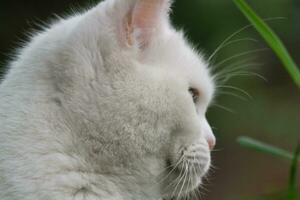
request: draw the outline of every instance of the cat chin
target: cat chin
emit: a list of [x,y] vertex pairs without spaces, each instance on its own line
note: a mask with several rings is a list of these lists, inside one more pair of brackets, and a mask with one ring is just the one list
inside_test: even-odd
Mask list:
[[173,151],[174,153],[170,155],[170,159],[167,163],[167,171],[165,177],[168,177],[164,183],[163,187],[165,192],[172,196],[178,196],[185,195],[193,191],[198,188],[202,184],[202,179],[207,173],[210,167],[211,163],[211,157],[209,148],[207,144],[203,139],[200,139],[189,145],[181,146],[174,146],[175,150]]
[[163,195],[163,200],[183,199],[187,199],[190,196],[196,193],[201,187],[202,182],[202,178],[199,178],[198,176],[197,181],[190,182],[188,185],[178,184],[178,189],[175,190],[175,188],[167,193]]
[[193,194],[198,191],[202,183],[203,178],[204,178],[208,171],[210,166],[210,161],[203,166],[196,169],[194,165],[190,165],[185,168],[187,169],[181,168],[171,169],[167,176],[169,176],[164,182],[163,189],[164,187],[163,192],[162,191],[165,200],[181,198],[185,199],[185,197],[187,197]]

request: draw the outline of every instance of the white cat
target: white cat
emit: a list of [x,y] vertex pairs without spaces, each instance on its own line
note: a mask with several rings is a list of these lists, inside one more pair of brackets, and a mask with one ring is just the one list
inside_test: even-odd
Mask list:
[[210,151],[215,143],[215,139],[205,117],[205,112],[214,94],[214,84],[204,61],[185,41],[183,34],[170,26],[168,14],[171,3],[167,0],[106,0],[87,12],[60,20],[48,29],[35,35],[30,42],[20,51],[0,87],[0,200],[154,200],[184,196],[195,190],[210,167]]

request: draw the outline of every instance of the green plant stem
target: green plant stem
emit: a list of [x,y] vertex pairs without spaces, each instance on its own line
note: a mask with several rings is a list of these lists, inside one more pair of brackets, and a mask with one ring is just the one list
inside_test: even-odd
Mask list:
[[287,200],[295,200],[296,186],[297,169],[299,157],[300,151],[300,143],[297,147],[297,148],[293,157],[292,164],[291,162],[290,172],[289,185],[287,195]]
[[271,154],[275,156],[280,156],[278,157],[284,158],[289,160],[293,160],[294,156],[293,154],[287,151],[271,145],[258,141],[249,137],[248,137],[243,136],[238,138],[238,142],[241,146],[256,150],[257,151]]
[[253,25],[260,34],[266,41],[276,54],[279,58],[294,81],[296,85],[300,88],[300,71],[299,69],[288,52],[286,48],[280,39],[268,25],[259,17],[247,3],[243,0],[233,0],[234,2],[242,12]]

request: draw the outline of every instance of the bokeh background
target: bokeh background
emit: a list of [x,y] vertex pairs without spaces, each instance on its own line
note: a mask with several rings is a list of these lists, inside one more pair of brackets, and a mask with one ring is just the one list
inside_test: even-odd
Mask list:
[[[203,191],[203,199],[212,200],[281,199],[280,193],[286,189],[288,180],[289,163],[284,160],[243,148],[236,141],[237,137],[243,135],[250,136],[265,142],[293,151],[300,139],[300,92],[293,83],[279,61],[268,48],[253,28],[248,28],[232,39],[241,41],[223,48],[211,62],[211,66],[216,66],[223,60],[245,52],[254,51],[243,56],[237,56],[220,66],[216,70],[221,70],[239,63],[262,64],[258,66],[248,66],[241,70],[250,71],[253,76],[239,76],[226,83],[227,87],[218,88],[224,92],[217,96],[215,103],[208,111],[208,117],[217,137],[218,144],[213,154],[213,162],[215,166]],[[227,37],[249,23],[230,0],[177,0],[173,7],[172,20],[176,27],[184,29],[189,40],[208,58],[219,45]],[[96,1],[78,0],[0,0],[0,60],[1,72],[5,71],[5,66],[21,43],[27,40],[27,35],[36,30],[41,30],[40,25],[51,21],[56,15],[65,16],[77,10],[81,10],[95,4]],[[248,0],[250,4],[263,19],[273,19],[267,22],[283,40],[296,61],[300,66],[300,0]],[[229,89],[232,85],[248,92],[251,97],[236,89]],[[243,98],[237,98],[227,94],[232,92]],[[257,73],[266,78],[266,81],[253,74]],[[256,42],[248,40],[250,38],[256,39]]]

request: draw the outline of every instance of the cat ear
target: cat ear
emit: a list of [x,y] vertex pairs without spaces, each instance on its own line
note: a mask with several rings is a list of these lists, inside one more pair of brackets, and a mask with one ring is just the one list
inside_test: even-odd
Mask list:
[[168,15],[170,4],[170,0],[136,0],[124,18],[122,22],[122,28],[121,32],[122,36],[122,42],[127,46],[137,46],[142,49],[146,48],[160,28],[162,22],[168,20]]

